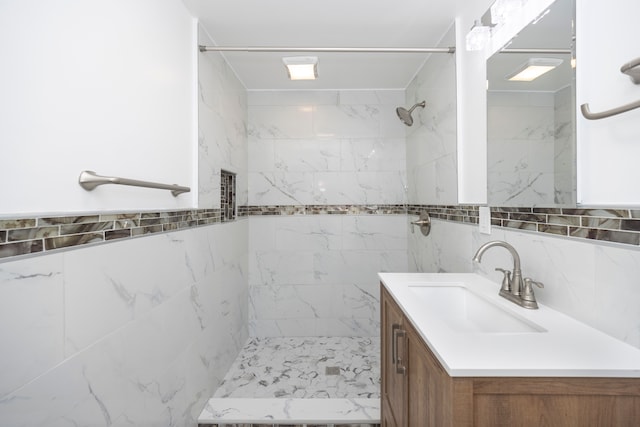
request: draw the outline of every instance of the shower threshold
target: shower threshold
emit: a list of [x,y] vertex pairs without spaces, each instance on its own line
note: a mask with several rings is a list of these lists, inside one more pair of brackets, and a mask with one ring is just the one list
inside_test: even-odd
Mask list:
[[218,426],[237,425],[242,425],[315,426],[347,426],[360,425],[372,426],[380,423],[380,399],[312,399],[246,398],[211,398],[200,415],[199,422],[201,426],[208,425]]

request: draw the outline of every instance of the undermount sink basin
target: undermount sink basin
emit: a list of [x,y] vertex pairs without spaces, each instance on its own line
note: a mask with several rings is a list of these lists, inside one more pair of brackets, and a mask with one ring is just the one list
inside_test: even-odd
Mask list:
[[410,291],[418,297],[423,308],[443,322],[451,329],[457,332],[470,333],[528,333],[545,332],[545,329],[523,318],[519,318],[516,314],[506,310],[498,305],[471,291],[463,285],[437,284],[417,285],[409,286]]

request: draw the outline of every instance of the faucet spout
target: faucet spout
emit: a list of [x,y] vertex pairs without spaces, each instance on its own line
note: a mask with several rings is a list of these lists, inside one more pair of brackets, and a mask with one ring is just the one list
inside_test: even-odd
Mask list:
[[489,248],[498,246],[506,248],[510,253],[514,262],[514,270],[521,270],[521,264],[519,255],[514,247],[508,243],[503,241],[492,241],[487,243],[486,243],[479,248],[473,258],[473,261],[480,263],[483,255]]
[[[480,263],[483,255],[487,250],[493,247],[502,247],[508,250],[512,257],[514,265],[510,283],[510,293],[513,298],[519,299],[521,295],[521,291],[523,287],[523,282],[520,259],[519,255],[514,247],[508,243],[503,241],[491,241],[486,243],[479,248],[473,258],[474,262]],[[510,298],[502,292],[500,294],[508,298]]]

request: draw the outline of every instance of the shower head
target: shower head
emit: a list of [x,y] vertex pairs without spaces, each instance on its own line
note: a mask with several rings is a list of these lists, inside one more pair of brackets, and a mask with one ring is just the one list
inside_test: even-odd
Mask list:
[[408,110],[402,107],[396,108],[396,112],[399,118],[405,125],[410,126],[414,123],[411,114],[414,109],[419,106],[424,108],[426,104],[424,100],[421,102],[414,105]]

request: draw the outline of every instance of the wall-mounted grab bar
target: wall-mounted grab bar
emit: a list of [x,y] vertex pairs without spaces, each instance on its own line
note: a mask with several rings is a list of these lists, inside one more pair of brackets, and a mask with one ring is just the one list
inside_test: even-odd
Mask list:
[[79,185],[83,187],[85,190],[90,191],[100,185],[107,184],[114,184],[134,186],[150,188],[171,190],[172,195],[175,197],[182,193],[190,192],[190,188],[182,186],[164,184],[116,177],[110,177],[97,175],[95,172],[86,170],[87,171],[82,171],[79,177]]
[[[596,120],[609,117],[629,111],[640,108],[640,100],[625,105],[598,113],[591,113],[589,107],[588,103],[582,104],[580,108],[584,117],[589,120]],[[630,77],[634,84],[640,84],[640,58],[637,58],[623,65],[619,70]]]

